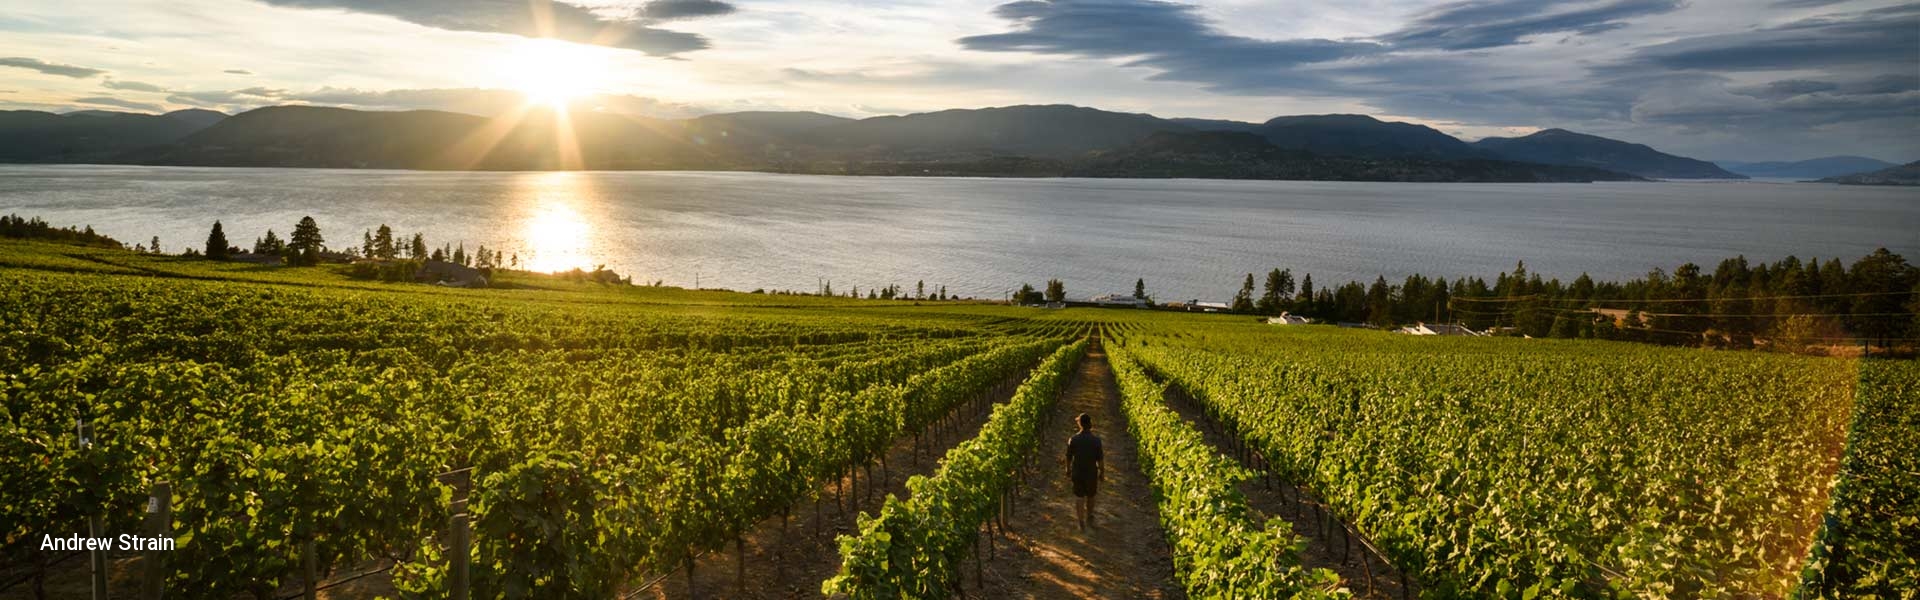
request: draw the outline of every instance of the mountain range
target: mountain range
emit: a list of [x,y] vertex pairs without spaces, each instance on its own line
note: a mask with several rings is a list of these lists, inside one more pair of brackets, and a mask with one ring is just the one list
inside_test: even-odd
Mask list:
[[272,106],[229,116],[199,109],[156,115],[95,111],[58,114],[33,111],[0,111],[0,162],[84,162],[163,165],[415,169],[538,170],[571,168],[744,170],[834,174],[1245,178],[1401,181],[1582,181],[1687,178],[1737,179],[1744,177],[1708,162],[1663,153],[1646,146],[1552,128],[1518,138],[1489,138],[1470,143],[1423,125],[1379,120],[1365,115],[1283,116],[1261,123],[1199,119],[1172,119],[1064,105],[1028,105],[852,119],[807,112],[740,112],[673,120],[582,111],[567,113],[536,111],[505,117],[484,117],[440,111],[380,112],[306,106]]
[[1920,160],[1902,165],[1893,166],[1875,171],[1823,178],[1818,182],[1858,185],[1890,185],[1909,186],[1920,185]]
[[1769,178],[1814,179],[1871,172],[1897,166],[1896,164],[1866,157],[1854,156],[1832,156],[1798,161],[1762,162],[1747,162],[1725,161],[1718,163],[1727,169],[1750,177]]

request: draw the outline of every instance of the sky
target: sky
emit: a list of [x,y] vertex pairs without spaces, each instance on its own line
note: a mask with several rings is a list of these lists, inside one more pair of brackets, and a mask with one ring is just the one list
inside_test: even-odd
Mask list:
[[494,115],[546,95],[592,110],[673,117],[745,110],[808,110],[851,117],[1023,104],[1072,104],[1155,115],[1261,121],[1283,114],[1359,113],[1425,124],[1466,139],[1515,135],[1556,127],[1642,143],[1677,154],[1713,160],[1794,160],[1848,153],[1900,163],[1920,159],[1920,3],[1865,0],[1347,0],[1343,1],[957,0],[891,2],[807,0],[11,0],[0,16],[0,108],[64,111],[86,109],[149,112],[201,107],[230,113],[276,104],[313,104],[376,110],[435,109]]

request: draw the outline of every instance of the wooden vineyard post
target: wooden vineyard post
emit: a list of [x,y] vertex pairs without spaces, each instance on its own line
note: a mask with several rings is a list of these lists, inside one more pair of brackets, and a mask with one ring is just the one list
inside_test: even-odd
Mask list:
[[455,469],[441,475],[454,489],[453,499],[449,505],[449,571],[448,576],[450,599],[455,600],[469,600],[471,592],[470,569],[471,549],[470,516],[468,512],[468,501],[471,489],[471,467]]
[[314,539],[310,537],[301,544],[303,579],[303,600],[317,600],[318,577],[318,562]]
[[[96,600],[109,600],[107,587],[108,577],[108,564],[105,548],[90,550],[90,574],[92,598]],[[91,424],[83,420],[75,419],[77,444],[83,453],[91,453],[93,432]],[[88,516],[89,536],[94,539],[105,538],[104,523],[102,517],[97,512]]]
[[[171,522],[171,487],[169,482],[159,482],[154,484],[147,506],[146,534],[156,539],[170,538]],[[166,578],[165,558],[168,552],[150,549],[143,553],[143,561],[144,571],[140,597],[144,600],[160,600],[164,593]]]

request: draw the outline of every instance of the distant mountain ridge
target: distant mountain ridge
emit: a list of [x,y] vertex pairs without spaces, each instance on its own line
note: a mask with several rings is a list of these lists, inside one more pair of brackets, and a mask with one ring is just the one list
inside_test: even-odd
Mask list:
[[1870,172],[1823,178],[1819,182],[1853,185],[1880,185],[1909,186],[1920,185],[1920,161],[1904,164]]
[[[590,169],[705,169],[819,173],[1015,175],[1081,173],[1115,177],[1183,176],[1218,171],[1225,177],[1349,179],[1368,176],[1390,181],[1563,181],[1630,180],[1642,177],[1738,177],[1709,163],[1660,153],[1645,146],[1552,129],[1523,138],[1493,138],[1470,144],[1424,125],[1387,121],[1356,114],[1285,116],[1258,123],[1203,119],[1170,119],[1067,105],[1023,105],[853,119],[808,112],[740,112],[677,120],[577,111],[567,116],[574,130],[563,136],[556,115],[544,112],[494,118],[439,111],[381,112],[306,106],[270,106],[230,117],[208,111],[182,111],[166,115],[33,113],[15,120],[0,112],[0,141],[31,136],[43,142],[9,147],[0,162],[108,162],[163,165],[495,170]],[[104,125],[157,129],[105,144],[98,133]],[[1200,133],[1236,133],[1242,136],[1165,137]]]
[[158,115],[105,111],[79,111],[63,114],[28,110],[0,111],[0,162],[86,163],[91,162],[120,162],[120,156],[132,150],[174,143],[225,118],[223,113],[192,109]]
[[1475,142],[1471,146],[1508,160],[1570,166],[1583,166],[1615,170],[1653,178],[1692,179],[1744,179],[1748,177],[1724,169],[1710,162],[1662,153],[1647,146],[1559,129],[1547,129],[1522,137],[1489,137]]
[[1866,157],[1854,156],[1831,156],[1798,161],[1752,162],[1724,161],[1717,163],[1728,170],[1751,177],[1770,178],[1816,179],[1876,171],[1897,166],[1897,164]]

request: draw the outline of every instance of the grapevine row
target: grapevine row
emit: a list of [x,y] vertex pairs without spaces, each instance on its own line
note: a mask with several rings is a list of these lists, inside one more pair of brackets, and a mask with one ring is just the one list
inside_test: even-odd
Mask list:
[[844,595],[855,600],[906,597],[926,598],[950,596],[958,584],[957,568],[978,535],[981,526],[995,510],[1001,496],[1013,483],[1015,468],[1034,450],[1040,426],[1067,384],[1070,371],[1085,354],[1090,341],[1084,339],[1058,350],[1040,365],[1007,403],[997,406],[977,436],[949,450],[933,477],[915,477],[907,483],[911,496],[905,501],[890,496],[877,516],[861,518],[859,535],[840,538],[842,565],[839,573],[822,584],[823,593]]
[[1160,521],[1172,549],[1175,572],[1189,598],[1343,598],[1348,594],[1337,589],[1339,576],[1324,569],[1304,569],[1300,563],[1298,541],[1289,523],[1276,517],[1259,524],[1236,484],[1253,477],[1246,469],[1212,449],[1200,432],[1164,404],[1166,384],[1154,383],[1119,343],[1106,346],[1121,393],[1120,405],[1130,431],[1139,443],[1138,459],[1154,489]]

